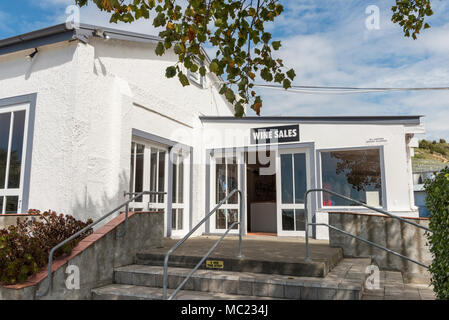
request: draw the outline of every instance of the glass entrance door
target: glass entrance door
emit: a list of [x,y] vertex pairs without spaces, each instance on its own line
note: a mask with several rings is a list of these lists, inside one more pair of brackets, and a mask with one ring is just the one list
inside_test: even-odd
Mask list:
[[[131,149],[130,180],[130,192],[136,193],[148,190],[150,191],[167,192],[168,152],[167,148],[146,142],[136,140],[132,142]],[[130,208],[135,211],[165,211],[167,206],[167,199],[166,195],[145,195],[131,203]]]
[[310,184],[309,179],[309,164],[307,160],[309,157],[307,149],[297,149],[293,150],[279,150],[277,165],[277,225],[278,235],[291,236],[305,236],[304,202],[304,196]]
[[[210,208],[212,209],[231,192],[235,189],[241,189],[240,184],[240,178],[239,167],[243,162],[243,153],[239,153],[235,154],[224,154],[213,156],[211,160],[211,190],[211,201]],[[213,233],[222,233],[226,231],[234,221],[238,221],[239,213],[239,194],[234,192],[234,195],[230,197],[226,203],[224,203],[210,219],[210,231]],[[240,227],[236,224],[230,233],[237,233]]]

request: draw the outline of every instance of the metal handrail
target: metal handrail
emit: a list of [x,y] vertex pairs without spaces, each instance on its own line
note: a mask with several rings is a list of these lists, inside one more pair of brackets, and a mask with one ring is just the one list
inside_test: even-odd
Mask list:
[[188,233],[180,240],[169,250],[165,256],[164,263],[163,286],[163,300],[167,300],[168,275],[168,260],[171,254],[181,246],[192,234],[216,212],[218,208],[222,206],[227,200],[237,192],[239,193],[240,207],[240,217],[239,221],[235,221],[227,230],[207,253],[187,276],[170,296],[168,300],[172,300],[176,295],[182,288],[190,278],[198,269],[211,253],[215,250],[218,245],[236,224],[240,225],[239,231],[239,235],[238,252],[237,258],[241,259],[243,258],[242,251],[242,240],[243,226],[242,228],[243,207],[242,190],[234,189],[222,200],[217,204],[215,208],[211,211]]
[[309,226],[325,226],[329,228],[337,231],[351,237],[392,254],[395,255],[424,267],[428,268],[428,266],[418,261],[375,243],[330,225],[325,223],[318,223],[308,222],[308,203],[307,199],[309,194],[312,192],[323,192],[328,193],[340,198],[378,212],[400,221],[414,226],[425,230],[429,232],[433,232],[428,228],[426,227],[392,214],[384,210],[374,207],[368,205],[364,203],[337,193],[333,191],[321,188],[316,189],[310,189],[306,191],[305,196],[305,230],[306,254],[305,261],[311,261],[309,253]]
[[[75,239],[82,234],[88,231],[97,224],[116,212],[125,206],[126,213],[125,214],[125,224],[123,233],[117,235],[118,238],[123,237],[126,233],[128,224],[129,208],[129,204],[135,200],[147,194],[166,194],[166,192],[143,191],[139,193],[132,193],[138,195],[132,197],[114,209],[84,228],[74,234],[68,238],[58,244],[51,249],[49,254],[48,265],[48,284],[45,290],[41,293],[37,292],[36,295],[38,297],[42,297],[48,294],[50,290],[52,283],[52,279],[51,275],[52,271],[53,255],[55,251],[67,243]],[[124,196],[131,194],[125,192]]]

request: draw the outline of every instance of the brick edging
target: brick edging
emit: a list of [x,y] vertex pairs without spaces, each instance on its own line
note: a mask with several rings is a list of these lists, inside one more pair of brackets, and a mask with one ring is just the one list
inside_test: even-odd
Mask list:
[[[54,272],[88,248],[104,236],[115,229],[125,221],[125,213],[122,213],[100,228],[79,242],[68,256],[62,256],[54,259],[52,266],[52,273]],[[3,288],[17,290],[37,285],[47,277],[48,273],[48,264],[37,273],[29,277],[25,282],[12,285],[0,285]],[[140,211],[135,212],[129,212],[129,218],[136,214],[164,214],[164,212]]]

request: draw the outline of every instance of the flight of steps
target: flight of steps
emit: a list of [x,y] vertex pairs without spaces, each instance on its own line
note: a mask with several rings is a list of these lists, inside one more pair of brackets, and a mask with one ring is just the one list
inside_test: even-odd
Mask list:
[[[361,299],[363,293],[366,276],[365,271],[367,266],[371,263],[370,259],[342,259],[331,269],[319,276],[301,274],[302,270],[314,270],[309,268],[291,266],[286,268],[274,268],[270,270],[260,261],[252,261],[244,260],[239,263],[239,267],[229,270],[207,269],[205,265],[194,274],[175,298],[182,300],[211,300],[215,299],[226,300],[285,299],[318,300],[326,299],[357,300]],[[163,268],[161,264],[162,257],[149,254],[138,254],[136,258],[136,264],[116,268],[114,274],[114,283],[92,290],[92,299],[103,300],[133,299],[156,300],[162,299],[162,290]],[[195,260],[199,261],[200,257],[171,256],[170,260],[168,278],[168,294],[170,295],[192,269],[191,265]]]

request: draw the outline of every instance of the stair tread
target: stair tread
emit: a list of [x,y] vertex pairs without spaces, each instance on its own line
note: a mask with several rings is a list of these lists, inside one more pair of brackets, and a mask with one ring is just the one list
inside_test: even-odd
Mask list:
[[[119,284],[112,284],[101,287],[92,290],[92,293],[100,297],[108,296],[114,298],[124,297],[130,299],[145,299],[158,300],[162,299],[162,289],[153,287]],[[261,300],[279,300],[274,298],[228,294],[211,292],[204,292],[188,290],[180,290],[174,300]],[[169,296],[174,291],[175,290],[167,290]]]
[[[336,268],[335,272],[331,272],[325,277],[290,276],[286,275],[268,274],[248,272],[228,271],[205,269],[199,269],[193,274],[192,278],[231,280],[246,280],[258,282],[313,287],[340,288],[341,289],[361,289],[364,278],[361,273],[365,271],[364,266],[368,264],[368,259],[357,259],[356,264],[360,265],[360,277],[356,277],[359,273],[352,277],[346,278],[340,275],[344,274],[347,277],[349,271],[345,269],[345,263],[342,264],[340,268]],[[115,268],[115,272],[122,272],[153,275],[163,275],[163,266],[158,266],[134,264],[121,267]],[[168,267],[168,276],[173,275],[186,276],[193,268],[173,267]],[[355,261],[350,261],[348,266],[353,266]]]

